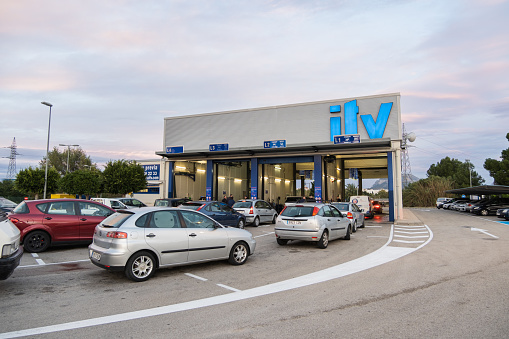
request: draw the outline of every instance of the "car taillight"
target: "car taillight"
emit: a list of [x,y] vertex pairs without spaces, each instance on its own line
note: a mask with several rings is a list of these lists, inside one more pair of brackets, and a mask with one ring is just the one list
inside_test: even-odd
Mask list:
[[253,207],[251,206],[249,213],[250,214],[254,214]]
[[376,208],[380,208],[380,205],[375,205],[372,207]]
[[106,237],[122,239],[126,239],[127,237],[127,233],[123,232],[108,232],[106,236]]
[[14,223],[15,224],[19,223],[20,221],[19,219],[11,217],[9,217],[10,221]]
[[314,216],[318,214],[319,210],[319,209],[316,205],[313,210],[312,216]]
[[353,219],[353,214],[350,212],[347,213],[347,218],[349,219]]

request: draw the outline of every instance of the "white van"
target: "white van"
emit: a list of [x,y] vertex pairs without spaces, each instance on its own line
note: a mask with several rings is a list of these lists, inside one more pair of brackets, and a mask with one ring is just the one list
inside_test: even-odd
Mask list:
[[372,201],[370,197],[368,196],[351,196],[349,201],[355,204],[364,212],[366,217],[371,219],[375,216],[372,210]]
[[0,247],[1,251],[0,262],[0,280],[4,280],[8,278],[19,264],[23,253],[23,249],[20,245],[20,231],[4,214],[0,213]]
[[129,209],[130,207],[126,205],[119,200],[118,199],[104,198],[91,198],[90,200],[98,202],[103,204],[113,209]]

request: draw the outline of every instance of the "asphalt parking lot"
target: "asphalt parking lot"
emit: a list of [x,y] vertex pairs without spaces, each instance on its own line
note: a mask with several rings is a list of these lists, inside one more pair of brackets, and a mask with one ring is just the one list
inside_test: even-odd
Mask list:
[[[479,318],[494,317],[488,332],[494,334],[507,330],[507,294],[502,291],[508,277],[495,273],[509,264],[507,251],[501,253],[509,238],[508,228],[495,217],[481,218],[457,212],[431,209],[414,209],[414,213],[426,226],[393,226],[385,215],[367,221],[366,228],[358,230],[349,241],[341,240],[332,241],[327,249],[322,250],[309,243],[294,242],[282,247],[275,243],[273,225],[267,224],[257,228],[248,227],[258,242],[256,252],[245,265],[236,267],[220,262],[159,270],[152,280],[142,283],[134,283],[126,279],[122,273],[107,272],[89,263],[87,246],[57,247],[36,256],[25,252],[21,265],[8,280],[0,282],[3,290],[0,300],[10,310],[2,316],[0,337],[12,337],[16,335],[32,335],[46,331],[41,337],[88,337],[149,335],[155,337],[179,336],[202,338],[239,337],[260,338],[273,337],[276,330],[279,337],[306,337],[314,332],[316,337],[373,337],[414,337],[434,322],[436,328],[427,334],[440,336],[445,333],[462,334],[467,321],[475,315]],[[475,311],[475,306],[489,302],[492,308]],[[443,322],[444,318],[460,322],[452,328]],[[429,310],[445,302],[437,297],[452,301],[441,309]],[[466,317],[461,320],[446,312],[460,313]],[[410,325],[419,313],[425,320]],[[351,330],[345,336],[343,322],[347,322]],[[436,287],[454,288],[445,296],[443,290]],[[320,327],[316,322],[319,318],[327,324]],[[484,285],[483,293],[474,284]],[[457,294],[458,285],[464,297]],[[488,272],[493,279],[486,282]],[[419,309],[428,311],[424,317]],[[387,328],[396,324],[398,330]]]

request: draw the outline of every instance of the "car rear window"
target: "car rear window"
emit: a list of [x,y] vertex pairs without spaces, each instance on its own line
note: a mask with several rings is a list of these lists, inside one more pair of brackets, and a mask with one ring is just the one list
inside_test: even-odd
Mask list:
[[169,204],[169,202],[164,200],[156,200],[154,206],[160,206],[167,207]]
[[21,202],[15,209],[14,207],[13,213],[18,214],[26,214],[30,213],[28,206],[25,202]]
[[108,217],[102,221],[100,225],[104,227],[118,228],[119,227],[128,219],[133,215],[132,213],[128,212],[117,212]]
[[251,206],[251,202],[249,201],[239,201],[241,202],[237,202],[231,207],[236,208],[250,208]]
[[184,203],[178,207],[186,209],[196,210],[205,204],[201,203]]
[[314,206],[287,206],[281,214],[283,216],[292,217],[296,217],[300,216],[305,217],[312,216],[313,214]]

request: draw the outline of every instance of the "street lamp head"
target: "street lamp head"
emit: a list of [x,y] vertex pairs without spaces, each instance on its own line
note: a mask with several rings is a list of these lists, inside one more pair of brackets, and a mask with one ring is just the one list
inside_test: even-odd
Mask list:
[[42,104],[50,107],[54,106],[52,104],[44,101],[42,102],[40,103]]

